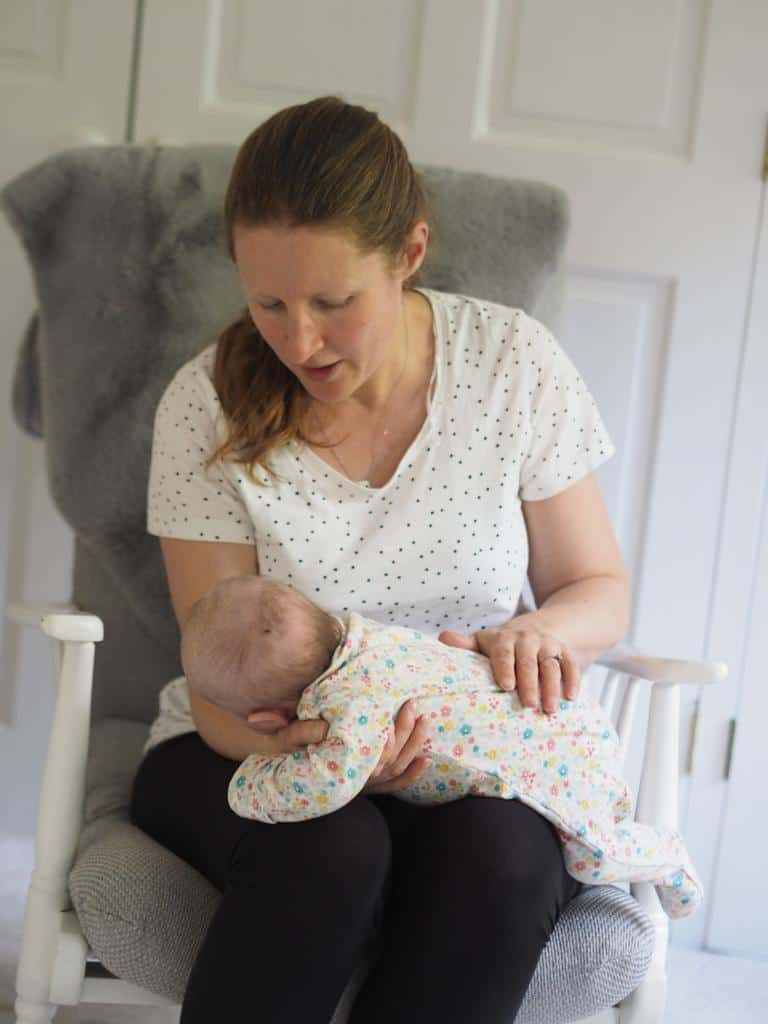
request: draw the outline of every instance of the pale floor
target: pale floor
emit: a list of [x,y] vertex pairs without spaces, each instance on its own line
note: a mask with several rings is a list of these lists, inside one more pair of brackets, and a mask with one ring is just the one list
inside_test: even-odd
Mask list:
[[[669,958],[669,984],[666,1020],[669,1024],[768,1024],[768,962],[743,959],[700,952],[692,952],[671,947]],[[24,894],[31,869],[31,842],[0,837],[0,1024],[12,1024],[14,1018],[11,1009],[14,996],[14,974],[20,939]],[[68,1017],[67,1024],[76,1020],[84,1024],[170,1024],[178,1019],[178,1012],[149,1008],[123,1008],[94,1005],[83,1008],[75,1017]]]

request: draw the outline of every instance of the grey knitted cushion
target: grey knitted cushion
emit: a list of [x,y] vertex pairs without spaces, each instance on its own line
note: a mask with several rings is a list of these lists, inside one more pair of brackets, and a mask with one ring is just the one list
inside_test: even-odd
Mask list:
[[[78,857],[69,877],[70,892],[80,924],[93,952],[111,973],[181,1003],[190,971],[220,896],[217,890],[193,868],[131,824],[128,819],[131,783],[148,730],[144,724],[107,718],[94,724],[89,755],[87,812]],[[541,957],[515,1024],[553,1024],[577,1020],[617,1003],[640,983],[648,967],[655,946],[651,921],[631,896],[614,885],[587,887],[567,905]],[[343,1024],[355,995],[376,952],[377,938],[372,934],[368,949],[343,997],[332,1024]]]

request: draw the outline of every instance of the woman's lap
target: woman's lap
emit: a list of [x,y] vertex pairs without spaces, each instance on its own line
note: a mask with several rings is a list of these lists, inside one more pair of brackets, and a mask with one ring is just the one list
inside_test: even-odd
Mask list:
[[[530,958],[520,955],[518,987],[523,993],[538,958],[564,906],[582,887],[565,872],[559,840],[551,823],[523,803],[476,796],[436,806],[413,805],[391,795],[359,796],[331,815],[277,826],[240,818],[227,806],[227,785],[238,763],[214,753],[195,732],[160,744],[146,755],[135,780],[131,816],[137,825],[200,871],[223,892],[264,886],[269,898],[258,904],[263,934],[270,935],[269,916],[280,914],[278,892],[292,893],[295,930],[301,928],[303,900],[307,901],[307,926],[319,918],[338,917],[340,927],[362,938],[365,919],[382,926],[383,952],[360,994],[352,1020],[374,1020],[385,1011],[395,978],[410,974],[412,989],[399,987],[415,1015],[435,1013],[436,992],[418,989],[423,973],[408,968],[417,955],[422,965],[457,970],[467,955],[494,944],[514,950],[530,947]],[[221,949],[229,925],[242,933],[244,918],[233,909],[215,918],[211,943]],[[498,988],[481,977],[487,966],[480,959],[468,965],[479,989]],[[197,990],[203,991],[202,973],[215,987],[226,983],[199,962]],[[497,991],[495,998],[511,1006],[521,993]],[[188,1020],[205,1019],[202,1005],[197,1016],[191,1011]],[[304,1020],[297,1006],[293,1019]],[[497,1008],[488,1006],[488,1020]]]

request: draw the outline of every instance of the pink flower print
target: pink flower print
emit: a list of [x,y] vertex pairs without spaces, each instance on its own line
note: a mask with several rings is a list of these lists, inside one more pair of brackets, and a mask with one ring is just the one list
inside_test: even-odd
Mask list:
[[583,861],[579,861],[575,863],[574,867],[575,865],[576,870],[583,871],[585,870],[587,866],[585,862]]
[[524,781],[527,786],[532,786],[534,781],[536,777],[536,773],[525,767],[521,773]]
[[370,754],[370,747],[366,745],[360,748],[360,751],[362,755],[366,755]]
[[449,717],[451,714],[451,708],[447,706],[443,706],[440,710],[442,717]]
[[338,763],[334,761],[327,761],[327,765],[330,771],[337,772],[339,768]]
[[559,792],[558,788],[554,783],[550,788],[550,793],[553,797],[557,797]]
[[555,748],[555,743],[554,739],[550,738],[547,742],[547,749],[551,751]]
[[462,756],[464,747],[458,744],[453,748],[453,754],[458,757]]
[[258,799],[254,796],[251,801],[251,805],[252,809],[258,811],[260,808],[260,803]]

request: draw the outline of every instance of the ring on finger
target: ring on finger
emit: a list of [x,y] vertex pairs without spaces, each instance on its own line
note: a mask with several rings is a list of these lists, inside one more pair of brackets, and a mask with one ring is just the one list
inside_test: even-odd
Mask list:
[[537,659],[540,665],[541,664],[548,659],[552,659],[557,661],[562,671],[562,663],[565,657],[561,654],[548,654],[550,655],[545,655]]

